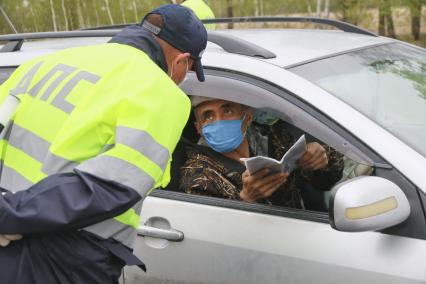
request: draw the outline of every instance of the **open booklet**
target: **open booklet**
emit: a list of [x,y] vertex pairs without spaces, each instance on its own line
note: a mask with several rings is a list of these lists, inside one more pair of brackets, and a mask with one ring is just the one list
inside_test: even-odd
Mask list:
[[305,135],[302,135],[288,151],[284,155],[280,161],[276,160],[272,158],[263,156],[259,156],[248,158],[241,158],[240,160],[244,162],[246,167],[251,174],[256,172],[265,168],[270,168],[271,173],[282,172],[289,172],[289,173],[298,167],[297,161],[303,156],[306,150],[306,144]]

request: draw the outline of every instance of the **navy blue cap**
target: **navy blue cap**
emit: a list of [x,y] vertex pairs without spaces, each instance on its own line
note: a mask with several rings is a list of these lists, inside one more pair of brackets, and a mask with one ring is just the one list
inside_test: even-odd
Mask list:
[[[201,22],[191,10],[181,5],[167,4],[157,8],[147,14],[142,21],[141,26],[150,31],[174,47],[182,52],[189,53],[194,62],[192,70],[196,72],[199,81],[203,81],[205,80],[201,58],[206,47],[207,43],[207,31]],[[144,20],[151,14],[158,14],[162,16],[164,24],[162,28],[156,26]]]

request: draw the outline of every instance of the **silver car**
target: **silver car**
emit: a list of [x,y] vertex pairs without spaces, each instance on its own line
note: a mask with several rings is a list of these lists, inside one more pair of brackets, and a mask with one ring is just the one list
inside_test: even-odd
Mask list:
[[[268,18],[255,21],[315,21],[334,26],[339,30],[272,29],[217,30],[209,32],[209,43],[203,59],[206,70],[206,83],[198,83],[192,75],[182,87],[189,95],[208,96],[242,103],[260,111],[270,113],[329,145],[345,156],[344,178],[324,197],[316,201],[325,203],[328,211],[318,211],[311,208],[297,209],[261,204],[250,204],[242,202],[187,194],[178,190],[178,170],[183,161],[178,148],[174,154],[173,179],[169,187],[152,192],[144,201],[135,253],[147,264],[147,274],[135,268],[126,268],[123,277],[125,283],[384,283],[426,283],[426,50],[400,41],[378,36],[338,21],[311,19]],[[0,36],[5,43],[0,49],[0,83],[21,63],[33,57],[67,47],[93,44],[107,41],[117,31],[112,29],[96,30],[86,31]],[[20,46],[23,39],[41,39],[27,42]],[[183,135],[190,133],[192,121]]]

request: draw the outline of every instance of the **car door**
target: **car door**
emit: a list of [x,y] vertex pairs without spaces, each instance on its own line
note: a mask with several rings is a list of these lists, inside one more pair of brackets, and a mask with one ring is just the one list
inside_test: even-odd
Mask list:
[[426,226],[423,206],[420,200],[421,192],[402,175],[380,157],[359,139],[341,127],[337,123],[287,91],[242,75],[230,74],[219,71],[209,71],[209,84],[200,87],[190,86],[190,92],[236,101],[258,108],[270,111],[333,146],[344,145],[341,151],[358,161],[374,166],[376,175],[391,180],[403,190],[410,202],[411,214],[407,220],[398,226],[379,232],[348,233],[336,231],[329,226],[328,213],[266,205],[246,203],[209,197],[197,196],[159,189],[148,197],[143,204],[140,227],[135,252],[147,265],[148,273],[142,273],[133,268],[126,268],[126,283],[339,283],[424,283],[426,279],[425,257],[426,253]]

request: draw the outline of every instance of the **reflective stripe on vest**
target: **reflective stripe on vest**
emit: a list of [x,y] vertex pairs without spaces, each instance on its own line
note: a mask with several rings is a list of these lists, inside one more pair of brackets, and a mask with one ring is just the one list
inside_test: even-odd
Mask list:
[[155,182],[151,176],[133,164],[116,157],[102,155],[91,159],[76,167],[80,170],[107,181],[114,181],[136,190],[143,188],[152,188]]
[[19,191],[21,190],[25,190],[30,187],[33,183],[17,172],[14,169],[7,166],[2,164],[1,162],[0,166],[2,173],[2,178],[0,181],[0,187],[3,188],[11,190],[13,192]]
[[136,235],[136,230],[139,226],[140,222],[140,218],[139,216],[142,206],[142,200],[137,203],[130,209],[124,213],[117,217],[109,219],[87,227],[83,229],[90,232],[91,232],[106,239],[108,238],[112,238],[122,243],[128,247],[132,249],[134,245],[133,242]]
[[49,142],[40,137],[28,130],[23,128],[16,124],[15,124],[10,128],[14,130],[13,131],[7,140],[10,145],[24,152],[35,160],[41,163],[43,162],[48,152],[50,146]]
[[[169,151],[163,146],[155,141],[152,137],[148,132],[126,127],[120,125],[117,129],[117,139],[116,143],[122,144],[132,148],[136,150],[151,160],[155,163],[164,171],[167,165],[167,163],[170,157]],[[139,143],[144,140],[143,144]]]

